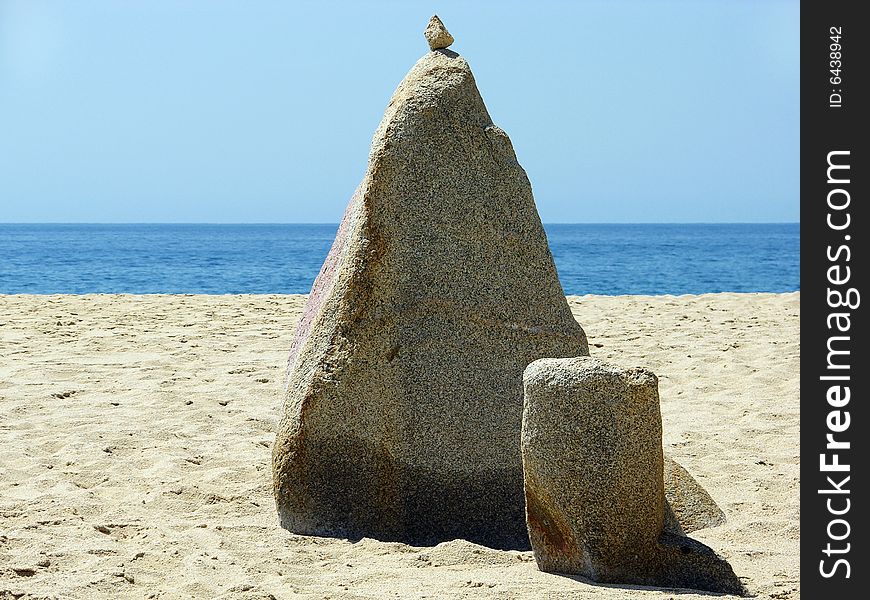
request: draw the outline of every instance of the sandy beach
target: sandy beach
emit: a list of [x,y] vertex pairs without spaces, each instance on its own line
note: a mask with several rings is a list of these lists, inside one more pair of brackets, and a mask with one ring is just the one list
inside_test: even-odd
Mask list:
[[[100,295],[0,296],[0,598],[501,598],[704,598],[705,594],[602,585],[537,571],[531,552],[499,551],[457,540],[426,549],[366,539],[358,542],[292,535],[278,527],[272,495],[270,451],[281,410],[281,384],[290,342],[306,296]],[[799,598],[799,294],[723,294],[692,296],[570,296],[569,305],[588,335],[591,355],[626,366],[645,365],[659,375],[665,449],[695,476],[727,514],[726,524],[692,534],[728,559],[752,596],[777,599]]]

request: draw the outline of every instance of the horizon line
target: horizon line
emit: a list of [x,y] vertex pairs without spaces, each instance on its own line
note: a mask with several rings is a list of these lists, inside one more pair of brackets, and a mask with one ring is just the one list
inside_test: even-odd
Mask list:
[[[0,226],[9,225],[209,225],[213,226],[228,225],[249,225],[253,226],[270,225],[323,225],[338,226],[339,222],[314,221],[286,222],[220,222],[198,221],[88,221],[20,221],[16,222],[0,222]],[[590,221],[586,222],[566,221],[542,221],[542,225],[799,225],[801,221]]]

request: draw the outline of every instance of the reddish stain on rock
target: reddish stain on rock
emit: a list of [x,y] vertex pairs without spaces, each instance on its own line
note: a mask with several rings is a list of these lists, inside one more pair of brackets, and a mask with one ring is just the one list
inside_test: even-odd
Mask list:
[[350,223],[360,203],[361,194],[358,188],[347,206],[332,246],[316,278],[304,307],[303,312],[290,347],[287,374],[289,375],[300,351],[311,331],[314,322],[321,310],[323,303],[328,297],[337,277],[340,261],[346,250]]

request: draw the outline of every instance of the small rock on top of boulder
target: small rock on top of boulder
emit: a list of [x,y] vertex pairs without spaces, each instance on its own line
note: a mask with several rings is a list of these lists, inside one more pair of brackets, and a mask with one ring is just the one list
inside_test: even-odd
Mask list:
[[431,50],[445,49],[451,45],[454,41],[454,37],[450,34],[441,20],[437,15],[433,15],[430,20],[424,32],[424,35]]

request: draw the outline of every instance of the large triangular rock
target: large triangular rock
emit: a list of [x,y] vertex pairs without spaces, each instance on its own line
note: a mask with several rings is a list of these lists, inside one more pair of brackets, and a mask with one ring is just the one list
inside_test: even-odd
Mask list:
[[496,547],[529,547],[524,517],[522,464],[519,448],[523,397],[522,370],[540,357],[569,357],[589,354],[584,332],[573,318],[563,294],[527,178],[504,131],[492,123],[467,62],[453,51],[438,49],[423,56],[399,85],[375,134],[366,174],[349,204],[333,246],[314,285],[290,351],[284,413],[273,452],[275,494],[282,526],[296,533],[389,539],[427,545],[458,537]]
[[[461,538],[495,547],[528,549],[520,449],[524,368],[537,358],[588,356],[585,333],[573,318],[562,291],[526,175],[505,132],[492,123],[467,62],[449,49],[436,49],[421,58],[397,88],[373,139],[367,172],[349,204],[331,250],[315,282],[292,343],[285,385],[284,413],[273,451],[274,490],[282,526],[295,533],[400,540],[421,545]],[[665,477],[669,531],[689,531],[721,522],[721,511],[690,475],[673,462]],[[428,29],[447,29],[435,18]]]

